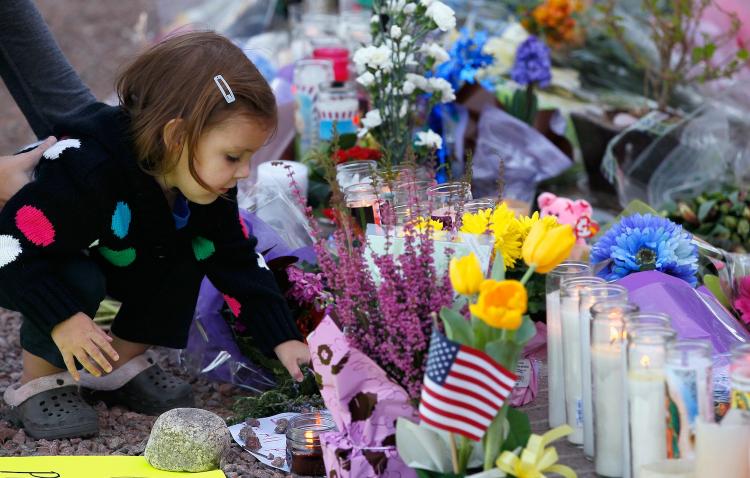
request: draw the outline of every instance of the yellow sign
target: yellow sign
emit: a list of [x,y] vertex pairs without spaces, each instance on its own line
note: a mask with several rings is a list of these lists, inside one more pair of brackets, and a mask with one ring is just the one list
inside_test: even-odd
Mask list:
[[0,478],[176,478],[181,477],[202,478],[226,478],[223,472],[219,470],[198,473],[172,472],[157,470],[150,465],[143,456],[39,456],[35,457],[0,458]]

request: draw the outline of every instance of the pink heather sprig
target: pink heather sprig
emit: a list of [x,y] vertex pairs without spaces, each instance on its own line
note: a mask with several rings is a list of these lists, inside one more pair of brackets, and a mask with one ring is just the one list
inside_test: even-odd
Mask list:
[[303,305],[312,305],[319,311],[324,309],[332,299],[329,292],[325,290],[323,282],[323,273],[316,273],[306,272],[294,266],[287,267],[287,273],[291,286],[286,295],[292,299]]

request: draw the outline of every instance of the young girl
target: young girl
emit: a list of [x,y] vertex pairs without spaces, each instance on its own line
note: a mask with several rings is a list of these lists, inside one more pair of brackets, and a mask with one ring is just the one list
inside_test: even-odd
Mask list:
[[[45,152],[34,181],[22,188],[0,212],[0,306],[22,312],[23,376],[5,392],[4,399],[30,436],[49,439],[92,434],[97,431],[97,413],[82,400],[75,382],[109,403],[118,403],[152,415],[176,406],[190,406],[193,401],[189,385],[165,373],[144,354],[150,344],[182,349],[186,343],[201,280],[206,275],[224,295],[228,307],[264,350],[275,353],[295,379],[301,379],[300,365],[310,358],[272,275],[238,215],[236,182],[248,176],[252,154],[264,145],[276,127],[275,96],[266,82],[240,49],[218,34],[202,32],[171,37],[143,54],[117,80],[120,107],[95,104],[80,111],[55,132],[60,141]],[[105,294],[123,302],[108,336],[91,320]],[[79,375],[76,360],[87,370]]]

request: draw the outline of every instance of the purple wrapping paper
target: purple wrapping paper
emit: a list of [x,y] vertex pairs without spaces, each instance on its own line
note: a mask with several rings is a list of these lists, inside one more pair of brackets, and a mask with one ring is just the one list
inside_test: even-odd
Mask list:
[[396,421],[401,416],[415,422],[419,420],[417,410],[410,404],[408,395],[404,389],[390,381],[385,372],[363,353],[349,346],[346,338],[330,317],[326,317],[307,338],[314,370],[320,377],[321,393],[327,407],[336,423],[338,431],[321,435],[321,442],[326,469],[328,476],[365,478],[370,477],[415,477],[416,473],[404,464],[395,447]]
[[672,320],[672,325],[680,339],[704,339],[711,341],[715,354],[727,354],[733,345],[750,341],[750,335],[731,313],[724,308],[706,288],[694,289],[687,283],[675,277],[656,271],[647,271],[629,275],[616,282],[628,289],[630,301],[637,304],[643,312],[659,312],[668,314]]

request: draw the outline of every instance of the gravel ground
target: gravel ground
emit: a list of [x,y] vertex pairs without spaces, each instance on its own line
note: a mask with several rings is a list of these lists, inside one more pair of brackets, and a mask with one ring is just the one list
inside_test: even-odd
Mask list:
[[[99,416],[100,432],[98,436],[86,439],[34,440],[6,420],[7,406],[0,402],[0,457],[43,455],[141,455],[144,451],[149,434],[156,417],[139,414],[120,407],[107,408],[102,402],[96,406]],[[240,396],[245,392],[231,385],[211,383],[203,379],[191,380],[182,373],[173,359],[174,355],[159,350],[160,365],[167,370],[191,382],[196,396],[196,406],[211,411],[224,418],[231,416],[231,405],[236,397]],[[19,331],[21,320],[18,314],[0,309],[0,393],[4,392],[8,385],[17,381],[21,374],[21,350],[19,340]],[[233,442],[231,449],[222,462],[222,468],[228,478],[248,478],[252,477],[277,478],[286,475],[260,463],[251,455]]]

